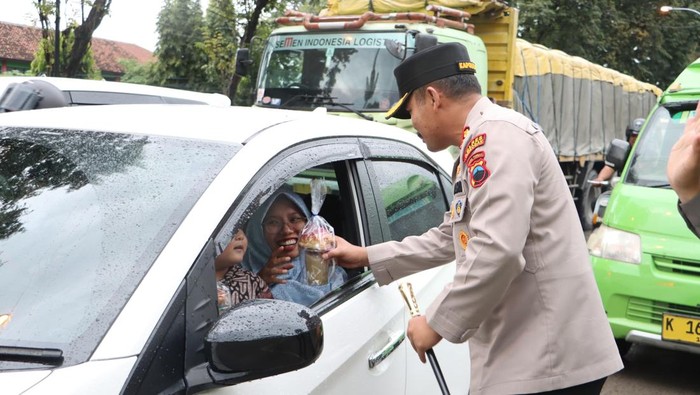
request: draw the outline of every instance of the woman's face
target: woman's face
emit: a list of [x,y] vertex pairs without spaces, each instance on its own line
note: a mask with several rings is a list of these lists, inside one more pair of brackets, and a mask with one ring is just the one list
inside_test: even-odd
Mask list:
[[271,206],[263,222],[263,230],[266,241],[272,250],[277,250],[280,246],[284,247],[284,255],[294,258],[299,256],[298,241],[307,219],[294,203],[285,198],[278,198]]

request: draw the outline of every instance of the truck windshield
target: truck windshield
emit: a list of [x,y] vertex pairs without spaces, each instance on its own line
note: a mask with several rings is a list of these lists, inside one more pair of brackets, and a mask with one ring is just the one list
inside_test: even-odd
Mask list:
[[638,142],[630,160],[629,169],[624,182],[636,185],[651,187],[670,187],[666,172],[667,163],[671,149],[682,134],[687,120],[694,116],[696,103],[682,103],[663,106],[659,106],[649,121]]
[[354,111],[382,112],[388,110],[399,97],[393,74],[394,69],[401,61],[393,56],[385,47],[385,39],[401,43],[405,43],[406,35],[397,32],[343,33],[325,34],[288,34],[271,36],[261,59],[261,73],[258,79],[256,105],[295,109],[312,109],[323,105],[333,111]]

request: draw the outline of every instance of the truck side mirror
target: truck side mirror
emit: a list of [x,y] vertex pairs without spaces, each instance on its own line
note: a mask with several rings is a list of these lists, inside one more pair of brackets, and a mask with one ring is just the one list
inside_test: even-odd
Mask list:
[[425,49],[438,44],[438,39],[435,35],[423,33],[417,33],[415,37],[415,53],[419,52]]
[[250,60],[250,52],[248,48],[240,48],[236,50],[235,67],[235,74],[241,76],[247,76],[249,73],[250,65],[252,64],[252,60]]
[[630,144],[624,140],[618,139],[613,139],[610,145],[607,153],[605,159],[606,163],[612,164],[613,167],[619,171],[621,171],[623,168],[627,159],[630,149]]

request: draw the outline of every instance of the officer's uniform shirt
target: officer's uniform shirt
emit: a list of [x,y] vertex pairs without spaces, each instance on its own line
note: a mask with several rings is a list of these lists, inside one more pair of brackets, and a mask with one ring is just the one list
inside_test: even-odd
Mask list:
[[458,343],[469,339],[472,359],[471,394],[504,394],[538,392],[573,386],[605,377],[621,369],[622,365],[591,269],[584,236],[570,192],[552,148],[538,126],[517,112],[495,105],[487,98],[481,98],[468,115],[454,182],[454,198],[442,224],[420,236],[368,247],[368,256],[375,276],[382,285],[404,276],[457,259],[455,277],[428,308],[426,314],[429,325],[448,341]]

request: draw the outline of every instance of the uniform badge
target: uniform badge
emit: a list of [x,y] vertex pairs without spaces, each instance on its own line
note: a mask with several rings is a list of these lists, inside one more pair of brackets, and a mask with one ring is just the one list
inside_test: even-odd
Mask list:
[[476,148],[484,145],[486,140],[486,134],[482,133],[474,137],[468,142],[464,148],[462,160],[463,163],[467,163],[469,158]]
[[467,164],[467,168],[469,173],[470,184],[473,188],[477,188],[483,185],[486,181],[490,175],[490,171],[486,165],[485,153],[482,151],[474,153]]
[[455,198],[451,204],[450,214],[450,218],[451,222],[456,222],[461,220],[463,216],[464,212],[464,208],[465,202],[463,198]]
[[453,195],[456,195],[462,193],[464,189],[461,178],[459,179],[457,179],[453,187]]
[[466,250],[468,244],[469,238],[469,237],[466,232],[462,230],[459,235],[459,239],[461,247]]

